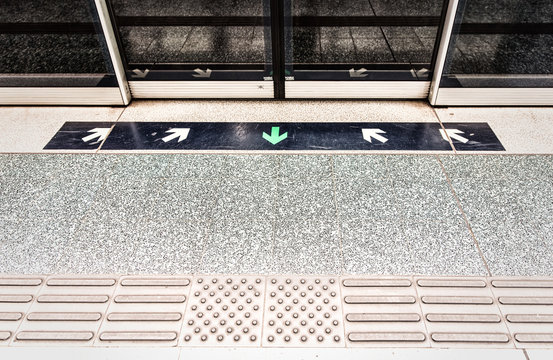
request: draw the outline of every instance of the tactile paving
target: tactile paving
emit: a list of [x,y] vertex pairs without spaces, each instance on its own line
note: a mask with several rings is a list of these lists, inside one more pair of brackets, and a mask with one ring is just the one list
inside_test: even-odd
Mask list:
[[190,297],[180,338],[181,345],[202,346],[260,346],[261,341],[263,309],[265,289],[265,278],[260,276],[199,276],[194,278],[191,290]]
[[181,328],[185,310],[190,291],[190,277],[182,276],[126,276],[121,278],[100,330],[99,336],[95,343],[98,347],[107,345],[118,346],[126,345],[135,346],[139,344],[150,345],[155,344],[167,346],[176,346]]
[[264,346],[287,346],[294,347],[305,346],[344,347],[344,332],[340,296],[339,278],[333,277],[280,277],[274,276],[268,278],[266,299],[263,341]]
[[543,279],[491,278],[491,290],[497,299],[499,309],[505,317],[507,326],[513,336],[515,346],[521,348],[553,348],[553,282],[549,279]]
[[476,347],[513,347],[509,334],[498,308],[494,303],[494,296],[484,278],[465,279],[445,278],[415,278],[417,292],[421,299],[421,304],[424,320],[432,341],[431,345],[435,347],[465,347],[469,345]]
[[14,339],[12,344],[20,346],[28,345],[49,345],[56,346],[60,344],[78,346],[88,346],[92,345],[116,287],[117,277],[112,276],[66,277],[48,277],[33,302]]
[[24,318],[43,285],[43,277],[21,277],[0,277],[0,346],[8,345],[13,339],[13,335],[20,326]]
[[553,280],[549,278],[428,277],[308,276],[200,275],[156,276],[42,276],[0,276],[0,346],[137,346],[310,347],[376,347],[553,348]]
[[346,277],[342,279],[341,289],[344,300],[343,310],[344,314],[347,345],[361,347],[417,347],[428,346],[429,341],[421,314],[416,291],[412,278],[352,278]]

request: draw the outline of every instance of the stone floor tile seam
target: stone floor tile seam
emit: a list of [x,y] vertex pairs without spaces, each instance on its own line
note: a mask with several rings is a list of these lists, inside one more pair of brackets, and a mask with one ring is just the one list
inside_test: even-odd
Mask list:
[[526,359],[527,360],[531,360],[528,354],[526,349],[522,349],[522,351]]
[[446,136],[448,140],[450,146],[454,154],[457,154],[458,152],[453,143],[450,137],[448,132],[446,131],[445,127],[438,114],[436,111],[435,107],[431,106],[432,111],[434,115],[439,123],[441,127],[442,131]]
[[338,208],[337,197],[336,175],[334,167],[334,158],[333,156],[330,157],[331,177],[332,175],[333,192],[333,199],[335,210],[336,218],[337,220],[339,244],[340,256],[340,273],[343,274],[345,269],[345,265],[343,247],[343,235],[341,229],[341,222],[339,210]]
[[[421,295],[418,288],[419,288],[415,283],[417,275],[414,275],[409,277],[413,284],[414,284],[414,288],[417,299],[421,299]],[[418,305],[419,313],[424,318],[425,315],[423,310],[422,303],[421,301],[417,301]],[[423,319],[424,328],[425,330],[425,334],[430,335],[426,319]]]
[[277,170],[275,174],[276,181],[277,187],[277,196],[274,198],[273,203],[272,210],[275,215],[274,219],[272,221],[272,232],[271,239],[272,237],[271,246],[271,254],[270,252],[271,261],[274,261],[275,257],[276,236],[277,218],[278,208],[277,210],[278,190],[278,184],[280,180],[280,176],[281,168],[282,157],[277,157]]
[[488,276],[492,276],[492,274],[489,266],[478,241],[473,231],[472,227],[470,223],[467,215],[464,210],[462,206],[461,201],[455,190],[451,181],[439,156],[436,157],[446,178],[451,191],[456,200],[458,206],[461,212],[462,216],[469,231],[476,247],[480,256],[484,266],[488,274]]
[[268,292],[268,283],[269,275],[263,276],[264,280],[264,291],[263,306],[263,310],[261,322],[261,335],[260,333],[261,346],[262,346],[264,339],[265,331],[266,327],[265,324],[266,306],[268,299],[267,300]]
[[[196,269],[200,269],[202,265],[206,251],[207,242],[212,232],[214,224],[213,213],[217,203],[221,194],[221,185],[223,181],[223,175],[219,174],[217,181],[217,190],[215,198],[210,209],[207,225],[206,224],[207,230],[204,235],[202,245],[202,252],[196,265]],[[227,159],[225,159],[226,164]]]
[[192,289],[192,286],[196,280],[196,276],[199,274],[190,274],[190,284],[187,286],[189,287],[187,295],[186,300],[185,308],[184,308],[182,316],[180,329],[178,333],[177,346],[181,345],[183,340],[183,334],[185,325],[185,321],[187,314],[188,314],[191,301],[190,302],[190,297]]
[[[407,226],[406,220],[403,216],[399,216],[398,201],[398,196],[395,184],[393,180],[390,172],[388,163],[389,157],[385,157],[386,169],[386,179],[391,185],[392,183],[393,195],[393,202],[395,209],[395,213],[398,215],[399,219],[399,224],[405,226]],[[411,241],[407,241],[407,250],[411,256],[415,256],[412,248]]]
[[119,287],[121,287],[121,277],[117,276],[115,279],[116,282],[112,292],[110,295],[111,298],[109,303],[105,311],[105,313],[102,317],[99,324],[97,333],[95,335],[93,341],[93,345],[95,345],[98,340],[100,336],[100,331],[101,331],[109,313],[110,313],[110,309],[114,303],[114,299],[113,298],[115,295]]

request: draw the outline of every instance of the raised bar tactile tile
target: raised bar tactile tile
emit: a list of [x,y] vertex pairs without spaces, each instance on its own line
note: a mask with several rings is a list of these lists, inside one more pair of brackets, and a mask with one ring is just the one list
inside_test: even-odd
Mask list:
[[[345,322],[346,346],[357,347],[375,346],[382,347],[427,347],[429,343],[421,313],[419,303],[412,278],[359,277],[344,279],[341,284],[341,290],[344,301],[343,308]],[[357,286],[346,286],[353,283]]]
[[318,346],[331,347],[335,346],[344,347],[344,334],[340,296],[339,279],[332,277],[281,277],[273,276],[268,278],[265,311],[265,322],[263,336],[263,345],[276,347],[287,346],[295,347],[302,346]]
[[501,322],[501,316],[494,314],[433,314],[426,314],[426,319],[431,322],[443,322],[480,323],[497,323]]
[[[427,331],[431,336],[431,346],[444,348],[457,347],[483,347],[510,348],[514,346],[509,336],[504,336],[508,331],[493,295],[491,288],[485,278],[419,278],[416,280],[417,286],[417,292],[421,298],[421,306]],[[423,286],[425,285],[440,283],[440,286]]]
[[128,276],[122,277],[108,309],[106,319],[102,324],[99,332],[101,335],[94,345],[101,346],[134,346],[138,342],[144,345],[153,344],[161,342],[166,346],[178,346],[179,335],[183,325],[182,321],[188,301],[191,285],[190,278],[181,276],[157,276],[153,277],[137,276]]
[[265,279],[261,276],[196,276],[193,281],[188,305],[181,333],[181,344],[185,346],[259,346],[261,341]]
[[460,296],[421,296],[421,301],[426,304],[450,304],[461,305],[465,304],[474,305],[488,305],[493,304],[493,299],[489,297],[482,297]]
[[37,286],[42,284],[42,279],[38,278],[0,278],[0,286]]
[[11,332],[5,331],[0,331],[0,341],[4,341],[9,339],[11,335]]
[[516,340],[517,341],[523,343],[553,343],[553,333],[548,334],[530,333],[521,334],[523,333],[519,334],[515,334],[514,336]]
[[37,300],[40,303],[107,303],[110,297],[106,295],[40,295]]
[[482,280],[454,280],[432,279],[419,279],[417,282],[418,286],[423,287],[486,287],[486,282]]
[[416,302],[416,298],[412,296],[346,296],[343,301],[348,304],[413,304]]
[[108,286],[112,286],[116,284],[116,279],[101,279],[97,278],[87,279],[60,278],[52,278],[47,280],[47,285],[50,286]]
[[170,312],[166,313],[162,312],[156,313],[110,313],[107,318],[108,321],[178,321],[182,319],[182,314],[180,313]]
[[507,321],[513,323],[553,323],[553,314],[507,314],[506,317]]
[[114,301],[117,303],[184,303],[187,298],[183,295],[120,295],[115,297]]
[[166,287],[171,286],[176,286],[178,287],[187,286],[190,284],[190,280],[187,278],[134,278],[132,279],[124,279],[120,282],[122,286],[155,286],[153,287],[162,286]]
[[[63,341],[64,346],[91,346],[99,331],[103,317],[108,307],[116,286],[105,286],[103,281],[97,282],[97,280],[118,279],[114,276],[82,276],[74,277],[55,275],[45,280],[38,293],[35,300],[27,310],[24,318],[17,330],[11,346],[23,346],[39,344],[46,346],[58,346],[59,341]],[[59,280],[59,284],[55,286],[48,286],[49,280]]]
[[23,314],[19,312],[0,312],[0,321],[16,321],[20,320],[23,316]]
[[394,332],[387,333],[385,332],[368,332],[366,333],[351,333],[348,335],[348,339],[353,342],[417,342],[421,342],[425,341],[426,337],[423,333]]
[[100,334],[100,340],[105,341],[145,341],[149,342],[164,341],[171,341],[176,340],[177,336],[178,336],[176,332],[104,332]]
[[509,337],[507,334],[497,333],[433,333],[431,336],[433,341],[438,342],[451,342],[474,343],[509,343]]
[[492,280],[491,283],[493,287],[500,288],[553,288],[553,281],[541,280]]
[[510,297],[505,296],[497,298],[499,302],[504,305],[553,305],[553,297]]
[[88,341],[92,339],[95,333],[89,332],[67,331],[68,332],[54,331],[23,331],[16,334],[16,339],[22,341]]
[[[546,279],[542,278],[535,279],[527,278],[495,278],[491,280],[492,285],[492,291],[498,299],[498,306],[501,311],[505,315],[507,327],[515,340],[514,345],[518,348],[553,348],[552,342],[542,341],[538,339],[547,339],[547,335],[542,334],[553,334],[553,287],[550,286],[553,282],[550,278]],[[533,336],[539,334],[539,336]]]
[[46,312],[40,313],[37,312],[28,314],[27,320],[32,321],[96,321],[101,320],[102,314],[98,312],[94,312],[88,313],[89,312],[75,313],[51,312]]
[[385,279],[381,280],[377,279],[346,279],[342,281],[344,287],[408,287],[412,285],[411,281],[406,279]]
[[420,314],[410,313],[405,314],[397,313],[399,314],[369,313],[355,313],[346,315],[346,320],[350,322],[417,322],[421,320]]
[[0,303],[28,303],[33,299],[33,295],[4,295],[0,294]]

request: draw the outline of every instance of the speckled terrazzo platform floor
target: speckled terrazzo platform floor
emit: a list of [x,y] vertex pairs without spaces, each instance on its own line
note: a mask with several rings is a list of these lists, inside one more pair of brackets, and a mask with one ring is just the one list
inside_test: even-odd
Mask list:
[[491,155],[334,155],[211,155],[1,154],[0,159],[0,273],[36,274],[53,273],[141,273],[376,274],[467,275],[553,275],[553,156]]

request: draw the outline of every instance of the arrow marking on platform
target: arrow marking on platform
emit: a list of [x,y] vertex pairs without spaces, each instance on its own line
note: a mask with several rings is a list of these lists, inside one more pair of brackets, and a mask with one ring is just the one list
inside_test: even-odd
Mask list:
[[352,67],[349,71],[349,73],[350,77],[355,78],[365,77],[369,75],[363,73],[367,71],[367,69],[363,68],[356,70],[353,68]]
[[460,130],[456,129],[444,129],[440,129],[440,132],[444,140],[449,141],[448,136],[453,140],[456,140],[463,143],[467,143],[469,141],[468,139],[464,137],[459,135],[460,134],[464,134],[464,132]]
[[194,69],[194,72],[198,73],[197,74],[193,74],[193,77],[200,78],[210,78],[212,71],[211,69],[207,68],[205,71],[199,68]]
[[133,75],[133,77],[140,78],[145,78],[149,72],[151,70],[147,69],[146,69],[143,71],[139,69],[134,69],[133,71],[132,69]]
[[388,139],[378,134],[385,134],[386,132],[380,129],[362,129],[363,138],[367,141],[371,143],[372,143],[372,138],[376,139],[377,140],[382,143],[384,143],[388,141]]
[[83,142],[88,142],[96,138],[98,138],[97,142],[103,141],[107,136],[111,128],[95,128],[88,131],[86,132],[92,133],[92,134],[82,138]]
[[190,128],[172,128],[174,129],[167,130],[166,133],[172,134],[165,137],[161,139],[166,143],[178,137],[179,138],[177,142],[179,143],[184,140],[187,139],[188,133],[189,135]]
[[280,135],[279,136],[280,131],[280,127],[272,127],[271,131],[271,135],[267,134],[268,133],[263,132],[262,137],[269,142],[274,145],[280,142],[288,137],[288,133],[286,132]]

